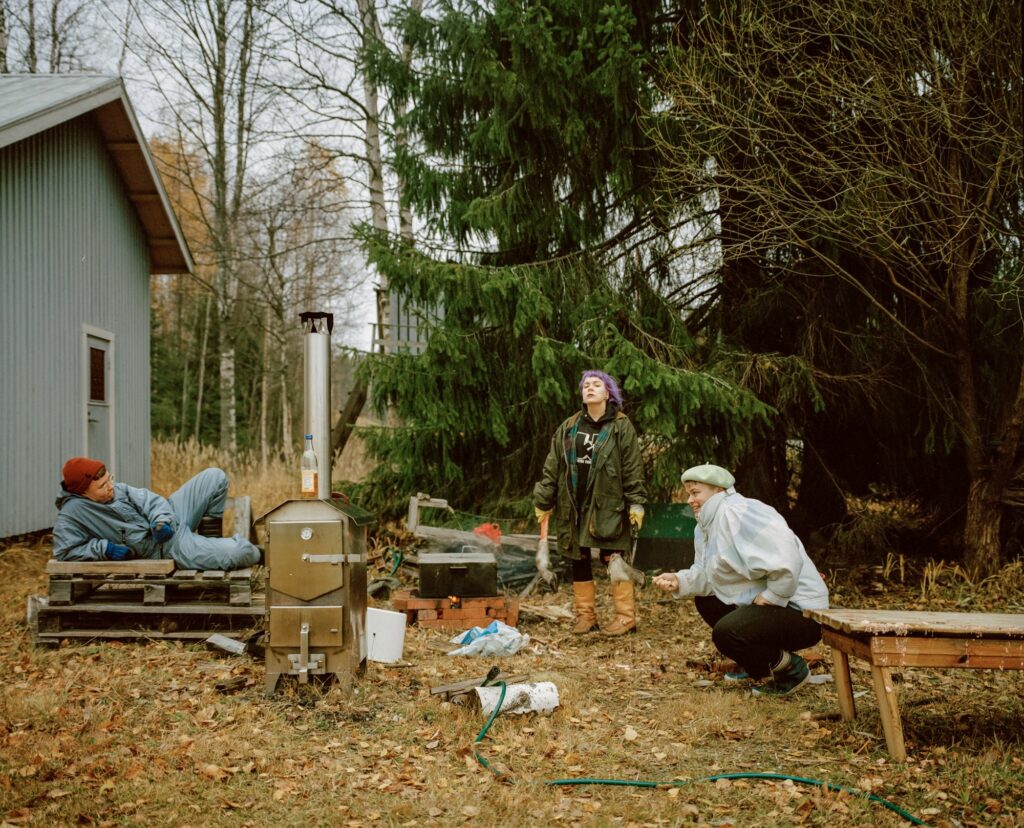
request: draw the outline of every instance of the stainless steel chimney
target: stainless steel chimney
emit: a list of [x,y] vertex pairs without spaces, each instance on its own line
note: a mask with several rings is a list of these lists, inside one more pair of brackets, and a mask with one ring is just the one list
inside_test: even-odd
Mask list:
[[319,468],[317,499],[286,500],[258,519],[266,530],[266,558],[268,566],[266,597],[268,634],[266,652],[266,695],[274,694],[280,675],[295,676],[301,684],[309,682],[312,677],[334,675],[346,688],[366,666],[365,630],[367,597],[366,555],[369,527],[375,523],[374,517],[342,497],[331,496],[332,447],[330,437],[330,337],[333,326],[333,314],[307,312],[300,315],[304,331],[304,432],[312,435]]
[[331,444],[331,334],[333,327],[333,314],[320,312],[304,312],[299,315],[303,325],[304,341],[304,434],[313,434],[313,446],[318,462],[318,498],[328,500],[331,496],[333,452]]

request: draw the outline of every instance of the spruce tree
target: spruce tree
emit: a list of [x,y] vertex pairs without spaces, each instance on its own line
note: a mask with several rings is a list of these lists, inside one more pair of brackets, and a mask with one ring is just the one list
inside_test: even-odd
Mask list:
[[[644,117],[658,107],[658,66],[675,31],[678,10],[659,2],[589,2],[550,0],[531,4],[443,4],[432,14],[409,13],[402,19],[402,34],[414,56],[407,65],[376,54],[371,66],[391,94],[409,104],[403,124],[409,148],[394,159],[406,184],[406,195],[432,241],[416,246],[367,230],[365,239],[375,266],[418,307],[440,309],[423,320],[430,339],[425,354],[375,356],[366,362],[377,407],[390,410],[399,424],[369,433],[370,447],[381,461],[370,482],[376,506],[397,506],[416,490],[446,497],[461,508],[481,510],[528,497],[557,423],[579,406],[579,372],[596,366],[622,382],[627,412],[643,437],[654,496],[665,496],[677,485],[679,470],[696,461],[731,462],[768,421],[772,410],[733,380],[744,364],[721,350],[714,337],[693,337],[684,324],[681,305],[693,295],[695,271],[676,258],[675,239],[707,209],[695,190],[668,192],[656,186],[657,151]],[[799,367],[778,363],[781,373],[803,384]]]

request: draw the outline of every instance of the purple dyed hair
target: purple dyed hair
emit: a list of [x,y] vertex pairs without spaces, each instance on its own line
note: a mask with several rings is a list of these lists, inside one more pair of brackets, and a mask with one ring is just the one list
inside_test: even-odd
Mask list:
[[581,394],[584,380],[590,377],[596,377],[602,381],[609,393],[610,399],[621,409],[623,405],[623,401],[621,392],[615,379],[609,375],[601,371],[595,370],[587,370],[582,373],[579,388]]

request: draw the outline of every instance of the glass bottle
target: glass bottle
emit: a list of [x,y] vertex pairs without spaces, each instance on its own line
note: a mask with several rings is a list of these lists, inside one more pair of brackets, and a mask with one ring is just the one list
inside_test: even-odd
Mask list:
[[313,446],[313,435],[308,434],[304,438],[305,442],[301,460],[301,497],[306,498],[318,498],[318,461]]

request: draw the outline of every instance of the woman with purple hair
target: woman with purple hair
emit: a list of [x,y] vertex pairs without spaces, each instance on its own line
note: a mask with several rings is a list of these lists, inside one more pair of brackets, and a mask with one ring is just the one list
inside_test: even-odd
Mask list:
[[634,427],[623,412],[622,394],[614,378],[598,370],[584,370],[579,386],[583,407],[564,421],[554,433],[541,477],[534,490],[535,514],[542,525],[554,514],[559,531],[560,554],[573,560],[574,633],[581,634],[597,629],[596,590],[592,569],[591,548],[598,548],[602,559],[609,567],[616,618],[601,630],[607,635],[618,636],[637,630],[633,588],[626,566],[622,565],[621,554],[631,548],[631,530],[638,531],[643,521],[646,492],[639,442]]

